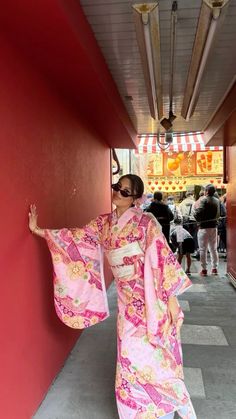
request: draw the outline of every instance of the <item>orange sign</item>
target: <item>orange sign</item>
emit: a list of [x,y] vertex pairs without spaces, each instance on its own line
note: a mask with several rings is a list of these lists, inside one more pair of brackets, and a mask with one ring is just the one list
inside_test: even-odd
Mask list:
[[178,177],[183,176],[194,176],[195,174],[195,153],[191,151],[192,152],[173,152],[165,153],[164,166],[164,175],[167,176],[174,176]]
[[199,175],[221,175],[223,172],[223,152],[221,151],[214,151],[208,150],[210,151],[197,152],[196,155],[196,174]]

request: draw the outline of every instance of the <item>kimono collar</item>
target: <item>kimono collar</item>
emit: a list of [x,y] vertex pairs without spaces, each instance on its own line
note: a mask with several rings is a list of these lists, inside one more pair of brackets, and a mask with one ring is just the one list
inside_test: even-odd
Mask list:
[[140,217],[143,213],[143,212],[140,208],[132,207],[128,209],[118,218],[116,210],[115,209],[112,213],[112,224],[116,224],[121,228],[123,228],[129,221],[131,219],[135,216]]

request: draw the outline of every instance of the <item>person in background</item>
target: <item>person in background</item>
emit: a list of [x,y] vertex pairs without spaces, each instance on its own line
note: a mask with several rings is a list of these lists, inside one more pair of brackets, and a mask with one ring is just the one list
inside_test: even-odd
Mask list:
[[[183,313],[176,297],[190,287],[192,283],[184,272],[167,244],[160,225],[153,215],[142,211],[139,202],[143,195],[144,187],[142,179],[134,174],[128,174],[121,177],[117,183],[111,186],[113,191],[112,201],[116,208],[112,213],[101,215],[82,228],[42,229],[37,224],[37,213],[35,205],[31,205],[29,216],[29,227],[32,233],[46,239],[51,254],[54,267],[54,300],[57,314],[64,324],[74,329],[84,329],[106,319],[109,313],[103,270],[103,252],[106,255],[115,279],[118,298],[116,392],[119,419],[151,418],[173,419],[176,411],[182,419],[196,419],[196,415],[183,379],[182,356],[180,337],[180,328],[183,321]],[[96,341],[93,348],[96,352]]]
[[145,211],[150,205],[153,199],[153,195],[152,193],[148,193],[147,195],[146,193],[146,198],[144,202],[141,206],[141,210],[142,209]]
[[167,199],[167,204],[170,209],[171,210],[174,217],[170,224],[170,232],[171,232],[174,225],[174,223],[176,220],[180,220],[182,223],[182,215],[178,206],[178,205],[175,204],[174,197],[172,196],[168,196]]
[[192,191],[188,191],[186,192],[186,196],[183,200],[179,205],[179,208],[183,218],[183,227],[187,230],[189,231],[191,228],[191,222],[192,224],[195,220],[193,216],[193,206],[195,202],[194,198],[193,193]]
[[170,237],[172,245],[172,249],[177,250],[177,258],[179,263],[181,264],[184,256],[186,256],[186,262],[187,266],[186,271],[185,271],[188,276],[191,275],[191,255],[194,251],[194,242],[193,238],[189,232],[183,226],[181,222],[181,220],[177,219],[174,224],[174,226],[171,233],[171,237]]
[[170,237],[170,223],[174,218],[173,214],[169,207],[163,201],[163,196],[161,192],[158,191],[154,193],[154,197],[153,201],[150,205],[146,210],[146,212],[148,212],[152,213],[161,225],[162,227],[162,231],[169,245]]
[[204,188],[200,190],[198,199],[195,202],[193,206],[193,210],[195,211],[195,209],[199,207],[200,204],[202,199],[204,198],[205,194],[205,188]]
[[[195,246],[195,251],[192,257],[198,259],[196,260],[200,260],[200,255],[198,241],[198,236],[197,238],[198,232],[198,226],[196,222],[196,229],[194,233],[195,234],[192,234],[194,240]],[[192,216],[193,216],[195,221],[196,221],[194,215],[195,210],[199,207],[201,200],[204,198],[205,194],[205,189],[201,189],[199,193],[199,195],[198,199],[194,202],[192,212]]]
[[219,200],[214,196],[215,192],[215,188],[211,183],[205,187],[205,196],[201,200],[198,207],[194,210],[194,216],[199,226],[198,235],[198,239],[200,255],[200,260],[202,268],[200,275],[203,276],[207,276],[207,252],[209,247],[211,259],[212,268],[211,275],[218,275],[218,263],[217,240],[217,227],[218,221],[220,214],[220,204]]

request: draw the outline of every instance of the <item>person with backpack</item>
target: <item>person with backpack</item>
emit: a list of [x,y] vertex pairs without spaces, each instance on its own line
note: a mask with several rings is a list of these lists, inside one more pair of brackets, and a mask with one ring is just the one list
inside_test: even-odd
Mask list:
[[220,203],[219,199],[214,196],[215,192],[216,192],[215,188],[211,183],[205,187],[205,195],[203,199],[201,199],[199,206],[195,209],[194,214],[196,220],[199,226],[198,235],[198,239],[200,254],[200,260],[202,268],[200,275],[203,276],[208,276],[207,265],[207,252],[209,247],[211,259],[212,268],[211,273],[213,275],[218,275],[218,257],[217,246],[218,242],[217,237],[217,228],[218,222],[220,215]]
[[185,199],[180,203],[179,208],[183,218],[183,227],[187,230],[191,229],[191,223],[195,220],[193,216],[193,206],[195,202],[192,191],[188,191],[187,190]]

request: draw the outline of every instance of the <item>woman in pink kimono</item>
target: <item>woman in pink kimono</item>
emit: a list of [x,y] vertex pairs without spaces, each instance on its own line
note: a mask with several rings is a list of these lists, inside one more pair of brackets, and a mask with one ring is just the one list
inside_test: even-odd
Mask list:
[[176,297],[189,287],[191,283],[168,246],[159,224],[151,213],[143,213],[138,206],[138,199],[142,197],[144,188],[142,180],[137,175],[124,175],[117,184],[112,185],[113,193],[113,204],[117,207],[112,213],[100,216],[82,228],[54,230],[42,229],[37,226],[37,217],[36,208],[32,204],[29,216],[29,227],[33,233],[46,239],[52,256],[54,271],[55,308],[60,319],[69,327],[83,329],[106,319],[109,315],[103,272],[103,253],[105,253],[111,267],[117,287],[118,300],[117,343],[116,399],[120,419],[172,419],[176,410],[182,419],[195,419],[196,417],[191,401],[183,380],[182,355],[179,331],[184,317]]

